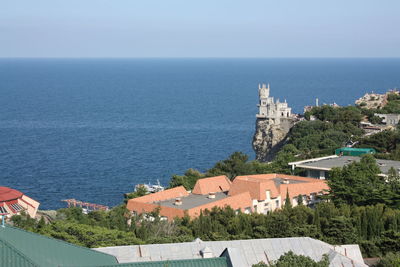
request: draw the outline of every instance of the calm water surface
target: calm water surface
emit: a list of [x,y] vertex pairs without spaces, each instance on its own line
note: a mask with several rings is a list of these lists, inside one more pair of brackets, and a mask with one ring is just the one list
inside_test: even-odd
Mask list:
[[254,158],[251,143],[254,127],[257,99],[257,87],[259,82],[270,82],[272,95],[281,100],[286,99],[295,112],[301,112],[304,105],[313,104],[317,96],[321,103],[351,104],[367,91],[383,92],[390,88],[400,87],[400,59],[128,59],[124,60],[86,59],[0,59],[0,185],[13,187],[40,201],[42,209],[52,209],[66,206],[60,199],[71,198],[113,206],[120,203],[124,192],[131,191],[136,183],[159,181],[166,185],[172,174],[182,174],[187,168],[196,168],[203,171],[235,151],[242,151]]

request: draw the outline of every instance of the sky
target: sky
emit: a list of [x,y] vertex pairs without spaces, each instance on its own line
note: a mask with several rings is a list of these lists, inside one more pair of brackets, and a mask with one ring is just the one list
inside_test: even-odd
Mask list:
[[400,0],[337,0],[333,1],[313,0],[205,0],[199,1],[187,0],[23,0],[0,0],[0,57],[101,57],[201,57],[256,57],[400,57]]

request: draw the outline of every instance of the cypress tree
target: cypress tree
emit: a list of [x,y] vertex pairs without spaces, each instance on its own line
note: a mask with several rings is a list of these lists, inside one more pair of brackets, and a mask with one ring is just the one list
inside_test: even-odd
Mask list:
[[303,205],[303,197],[300,193],[297,198],[298,205]]
[[316,227],[318,230],[318,232],[321,232],[321,225],[319,213],[319,209],[317,207],[314,211],[314,218],[313,223]]
[[361,212],[361,234],[362,238],[367,239],[368,235],[368,219],[367,217],[365,207]]
[[284,208],[288,209],[292,208],[292,204],[291,203],[289,193],[287,188],[286,200],[285,198],[285,204]]

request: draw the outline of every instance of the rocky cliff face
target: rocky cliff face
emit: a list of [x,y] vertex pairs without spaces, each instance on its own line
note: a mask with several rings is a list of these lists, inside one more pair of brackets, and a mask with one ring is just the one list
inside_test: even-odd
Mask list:
[[256,159],[262,162],[267,162],[273,160],[277,153],[287,141],[287,136],[291,128],[294,124],[294,120],[290,118],[281,119],[280,124],[272,124],[266,119],[257,119],[256,124],[256,130],[254,135],[252,144],[256,154]]

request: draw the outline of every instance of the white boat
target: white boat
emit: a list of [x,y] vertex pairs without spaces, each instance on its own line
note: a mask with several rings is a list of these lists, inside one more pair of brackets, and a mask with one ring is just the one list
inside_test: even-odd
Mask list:
[[157,184],[149,184],[151,183],[145,184],[137,184],[135,187],[135,192],[137,191],[139,187],[143,187],[146,188],[147,192],[150,193],[154,193],[162,191],[165,189],[160,183],[158,179],[157,182]]

